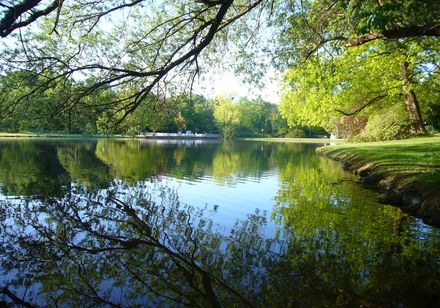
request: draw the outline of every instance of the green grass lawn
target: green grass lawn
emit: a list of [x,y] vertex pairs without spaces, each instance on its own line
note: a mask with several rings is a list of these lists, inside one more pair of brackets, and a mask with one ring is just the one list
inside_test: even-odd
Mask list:
[[358,143],[349,143],[333,146],[329,146],[318,148],[317,152],[331,158],[343,161],[348,161],[356,166],[360,166],[368,164],[371,169],[385,176],[398,176],[398,181],[402,184],[416,181],[431,186],[435,185],[440,188],[440,147],[440,136],[434,136],[432,137],[424,137],[393,141],[380,142]]
[[254,141],[275,142],[297,143],[325,143],[323,144],[332,143],[343,143],[346,141],[342,139],[334,140],[326,138],[242,138],[243,140]]

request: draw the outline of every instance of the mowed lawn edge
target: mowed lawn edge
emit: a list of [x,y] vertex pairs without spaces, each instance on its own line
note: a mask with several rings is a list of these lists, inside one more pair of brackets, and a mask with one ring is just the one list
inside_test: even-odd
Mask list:
[[356,143],[347,143],[340,145],[324,146],[317,149],[317,153],[340,162],[343,168],[358,175],[362,184],[382,192],[380,202],[397,206],[411,214],[424,219],[427,223],[440,226],[440,135],[430,137],[421,137],[392,141]]

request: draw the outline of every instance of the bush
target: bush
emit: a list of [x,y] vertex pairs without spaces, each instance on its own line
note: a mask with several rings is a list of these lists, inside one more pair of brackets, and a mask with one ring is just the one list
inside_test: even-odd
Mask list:
[[285,137],[290,138],[301,138],[305,136],[305,132],[301,129],[297,128],[291,128],[285,136]]
[[234,138],[236,134],[236,128],[233,126],[225,126],[222,131],[223,138],[226,140],[229,140],[234,139]]
[[358,135],[364,130],[366,125],[368,121],[368,117],[366,116],[344,116],[336,125],[336,126],[338,133],[338,137],[341,138],[345,138],[350,139]]
[[407,112],[403,104],[398,104],[388,108],[379,110],[376,112],[370,115],[367,123],[363,131],[352,139],[354,141],[377,141],[401,139],[406,138],[410,136],[410,129],[411,127]]

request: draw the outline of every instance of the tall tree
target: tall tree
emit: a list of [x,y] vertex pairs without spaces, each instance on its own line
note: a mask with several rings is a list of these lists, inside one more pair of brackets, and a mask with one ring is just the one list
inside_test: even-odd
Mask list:
[[227,139],[233,138],[235,135],[238,127],[240,123],[240,113],[238,105],[231,100],[227,98],[223,97],[217,97],[215,100],[214,114],[214,118],[216,123],[224,138]]
[[[286,75],[287,87],[281,105],[282,114],[287,118],[291,125],[317,125],[325,127],[329,130],[335,130],[335,126],[342,117],[362,116],[385,112],[391,108],[395,110],[406,110],[407,115],[398,119],[402,124],[410,126],[413,134],[422,134],[426,132],[422,121],[421,112],[415,94],[416,88],[422,93],[430,90],[419,86],[426,77],[426,73],[422,69],[422,64],[432,61],[426,56],[430,53],[425,51],[423,56],[419,54],[420,46],[410,43],[400,46],[391,46],[382,42],[367,45],[348,49],[338,55],[331,57],[311,57],[307,63],[292,70]],[[400,104],[403,96],[405,105]],[[398,117],[398,112],[390,115]]]
[[[430,38],[439,36],[439,17],[440,7],[437,1],[333,1],[321,0],[319,1],[292,1],[285,12],[280,13],[279,17],[289,21],[285,27],[281,27],[280,34],[283,43],[278,51],[283,63],[296,65],[316,54],[326,58],[330,58],[340,53],[344,54],[344,50],[366,44],[370,47],[372,42],[380,40],[387,54],[393,54],[392,58],[400,59],[398,77],[402,82],[400,91],[403,95],[413,134],[422,134],[426,133],[415,88],[418,81],[417,76],[421,63],[425,60],[425,65],[433,60],[421,59],[428,54],[435,54],[438,44],[437,39]],[[377,89],[383,92],[371,101],[365,100],[367,106],[384,98],[383,89]],[[372,50],[377,50],[377,54],[370,57],[383,57],[382,51],[373,46]],[[392,82],[397,76],[389,76],[387,81]],[[386,74],[386,63],[383,67],[385,76]]]

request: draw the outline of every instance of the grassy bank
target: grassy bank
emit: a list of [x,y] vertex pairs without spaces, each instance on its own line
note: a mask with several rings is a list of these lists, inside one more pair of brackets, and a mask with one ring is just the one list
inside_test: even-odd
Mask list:
[[318,154],[324,155],[335,160],[341,161],[343,167],[359,175],[363,184],[374,188],[382,192],[382,202],[399,206],[410,213],[423,218],[432,224],[440,225],[440,136],[433,136],[395,141],[347,144],[317,148]]
[[275,142],[296,143],[317,143],[321,144],[338,143],[345,143],[345,140],[340,139],[338,140],[334,140],[326,138],[241,138],[242,140],[253,141]]
[[374,169],[375,171],[384,175],[390,175],[399,176],[402,181],[410,181],[419,180],[429,184],[440,184],[440,136],[435,136],[394,141],[346,144],[333,146],[322,147],[317,150],[320,153],[337,160],[350,160],[352,164],[358,165],[367,169]]

